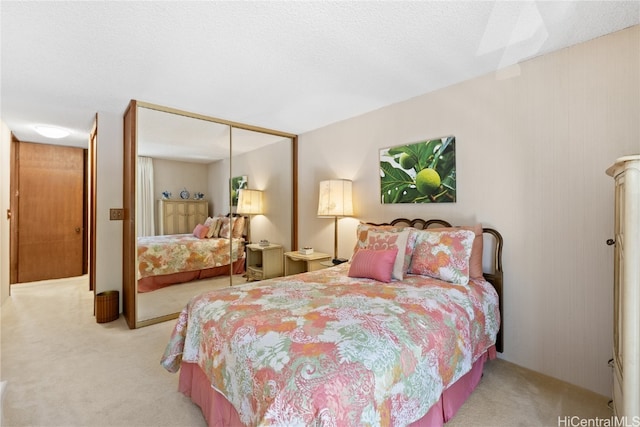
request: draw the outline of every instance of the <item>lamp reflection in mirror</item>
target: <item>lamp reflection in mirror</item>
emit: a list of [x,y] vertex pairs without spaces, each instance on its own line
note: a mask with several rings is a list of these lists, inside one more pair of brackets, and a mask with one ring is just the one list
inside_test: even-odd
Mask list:
[[352,188],[352,181],[339,179],[340,180],[331,180],[321,181],[319,187],[318,217],[334,217],[334,257],[333,262],[336,264],[346,261],[338,258],[338,218],[353,215]]
[[248,215],[247,228],[247,237],[248,243],[251,243],[251,233],[250,226],[251,216],[264,214],[263,192],[258,190],[240,189],[238,196],[237,214]]

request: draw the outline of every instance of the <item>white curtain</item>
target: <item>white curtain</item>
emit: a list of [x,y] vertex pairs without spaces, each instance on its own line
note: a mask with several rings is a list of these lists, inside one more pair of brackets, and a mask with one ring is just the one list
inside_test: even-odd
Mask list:
[[154,187],[153,162],[151,158],[145,157],[138,157],[137,166],[137,183],[136,218],[137,236],[151,236],[155,235],[154,207]]

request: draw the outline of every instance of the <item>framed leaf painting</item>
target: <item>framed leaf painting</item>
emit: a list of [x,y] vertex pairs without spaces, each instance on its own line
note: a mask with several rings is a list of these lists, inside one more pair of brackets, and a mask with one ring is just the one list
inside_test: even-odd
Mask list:
[[456,202],[456,173],[455,140],[454,135],[440,138],[425,140],[419,142],[380,149],[379,157],[380,165],[381,200],[382,204],[397,203],[449,203]]
[[231,198],[232,206],[238,206],[238,189],[248,189],[248,178],[247,174],[242,176],[236,176],[231,179]]

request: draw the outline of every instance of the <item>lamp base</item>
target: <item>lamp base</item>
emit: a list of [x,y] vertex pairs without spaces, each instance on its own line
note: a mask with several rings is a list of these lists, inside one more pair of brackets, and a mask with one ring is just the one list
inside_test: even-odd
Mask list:
[[338,265],[348,261],[347,259],[343,258],[335,258],[331,260],[334,265]]

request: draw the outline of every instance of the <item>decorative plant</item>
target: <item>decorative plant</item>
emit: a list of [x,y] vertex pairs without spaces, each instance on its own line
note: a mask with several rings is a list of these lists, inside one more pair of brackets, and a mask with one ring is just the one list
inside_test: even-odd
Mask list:
[[455,136],[449,136],[441,138],[423,141],[416,143],[388,148],[380,150],[381,203],[431,203],[456,202],[456,173],[455,150]]

